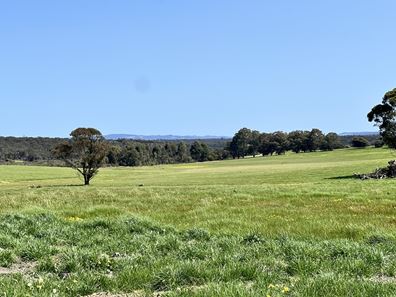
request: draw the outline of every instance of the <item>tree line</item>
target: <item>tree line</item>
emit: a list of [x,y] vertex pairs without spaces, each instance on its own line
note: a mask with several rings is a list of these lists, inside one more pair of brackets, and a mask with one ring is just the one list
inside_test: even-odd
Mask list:
[[247,155],[255,156],[259,153],[263,155],[283,154],[288,150],[298,153],[303,152],[312,152],[318,150],[332,150],[343,147],[336,133],[323,134],[321,130],[315,128],[310,131],[295,130],[289,133],[278,131],[271,133],[264,133],[246,128],[240,129],[222,151],[210,150],[207,144],[197,141],[193,142],[189,148],[184,142],[174,143],[167,143],[161,146],[145,144],[117,146],[106,140],[99,130],[92,128],[77,128],[70,133],[71,138],[56,145],[52,151],[53,156],[65,162],[66,166],[73,168],[83,176],[85,186],[89,185],[90,181],[98,172],[99,168],[106,163],[124,166],[136,166],[152,164],[153,160],[156,164],[198,162],[228,158],[231,156],[235,158],[243,158]]
[[183,163],[219,160],[228,158],[227,150],[221,149],[217,149],[212,147],[203,141],[195,141],[188,143],[183,141],[175,142],[155,142],[141,141],[119,140],[117,141],[111,141],[109,152],[107,156],[107,163],[111,165],[128,166],[156,165],[161,164]]
[[263,156],[276,154],[280,155],[290,150],[296,153],[305,152],[311,152],[319,150],[331,151],[332,150],[344,147],[339,136],[333,132],[325,134],[320,130],[315,128],[309,131],[296,130],[289,133],[278,131],[271,133],[262,133],[256,130],[252,130],[247,128],[242,128],[233,137],[227,148],[233,158],[242,158],[248,155],[252,155],[253,157],[261,153]]
[[167,143],[161,146],[155,145],[151,146],[147,144],[133,145],[118,146],[106,140],[99,130],[92,128],[77,128],[70,133],[70,139],[65,140],[57,144],[52,151],[53,156],[58,159],[63,161],[66,165],[76,170],[84,178],[84,185],[89,185],[91,180],[98,172],[99,168],[103,166],[106,162],[110,164],[115,164],[127,166],[134,166],[145,165],[153,162],[157,162],[161,164],[172,163],[182,163],[196,161],[207,161],[211,159],[220,158],[220,155],[214,155],[215,150],[210,150],[206,144],[198,141],[193,142],[189,148],[184,142],[174,143]]
[[[324,135],[315,129],[308,131],[294,131],[287,133],[279,131],[272,133],[261,133],[257,131],[243,128],[231,139],[185,140],[154,141],[122,139],[118,140],[107,140],[110,146],[104,161],[108,166],[135,166],[180,163],[203,161],[220,160],[260,154],[268,155],[275,154],[281,154],[288,150],[296,152],[305,152],[319,149],[328,150],[340,147],[374,145],[379,146],[383,144],[377,135],[371,135],[362,137],[350,136],[338,136],[338,142],[335,134],[330,133]],[[60,159],[52,154],[53,147],[68,139],[62,138],[34,137],[0,137],[0,162],[6,162],[21,161],[29,163],[48,165],[61,165]]]
[[[225,159],[229,157],[228,152],[224,150],[227,140],[220,139],[200,140],[172,141],[157,141],[135,140],[122,139],[118,140],[106,140],[109,146],[109,148],[104,160],[107,165],[114,166],[135,166],[165,164],[182,163],[198,161],[207,161]],[[49,165],[61,165],[60,158],[53,154],[53,150],[58,144],[71,140],[64,138],[32,137],[0,137],[0,162],[5,162],[22,161],[30,163]]]

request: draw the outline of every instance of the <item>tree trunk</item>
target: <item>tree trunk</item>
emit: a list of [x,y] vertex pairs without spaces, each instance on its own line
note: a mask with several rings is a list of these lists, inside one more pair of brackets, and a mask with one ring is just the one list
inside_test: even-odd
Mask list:
[[84,185],[89,185],[90,181],[90,179],[88,175],[84,175]]

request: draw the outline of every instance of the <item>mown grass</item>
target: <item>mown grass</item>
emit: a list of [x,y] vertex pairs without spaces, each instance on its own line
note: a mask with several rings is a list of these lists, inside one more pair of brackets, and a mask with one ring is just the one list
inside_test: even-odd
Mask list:
[[[8,267],[0,277],[0,291],[9,296],[81,296],[96,292],[131,292],[138,296],[153,296],[153,292],[161,292],[167,296],[283,296],[394,296],[396,281],[395,227],[396,221],[395,180],[376,180],[362,181],[351,177],[355,172],[369,172],[396,157],[389,149],[352,149],[324,152],[201,163],[133,168],[104,168],[89,187],[80,186],[81,182],[73,170],[66,168],[15,166],[0,166],[0,267]],[[290,292],[282,292],[287,286]]]

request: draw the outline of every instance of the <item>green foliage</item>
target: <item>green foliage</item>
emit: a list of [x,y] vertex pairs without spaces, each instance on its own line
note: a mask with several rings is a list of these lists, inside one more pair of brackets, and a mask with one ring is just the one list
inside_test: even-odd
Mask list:
[[343,147],[342,143],[341,145],[341,140],[339,136],[335,133],[331,132],[325,136],[323,141],[320,146],[320,147],[322,150],[331,151],[335,149],[339,149]]
[[382,139],[378,139],[378,140],[374,142],[374,146],[377,148],[383,147],[385,145]]
[[318,150],[323,144],[325,140],[325,136],[323,134],[321,130],[314,128],[309,133],[307,139],[307,149],[312,152]]
[[273,133],[270,136],[269,142],[271,147],[272,147],[272,151],[270,152],[271,156],[274,152],[275,153],[279,155],[283,154],[287,151],[289,146],[288,141],[287,133],[285,133],[281,131],[277,131]]
[[298,130],[287,133],[281,131],[277,131],[272,133],[261,133],[258,131],[252,131],[246,128],[242,128],[233,137],[227,148],[230,152],[233,158],[243,158],[250,153],[254,158],[259,151],[263,156],[276,154],[279,155],[283,154],[287,151],[290,150],[296,153],[303,152],[311,152],[319,150],[331,150],[344,147],[341,143],[340,139],[336,133],[329,133],[325,136],[320,129],[313,129],[310,131],[304,131]]
[[308,149],[307,145],[309,132],[307,131],[296,130],[289,133],[288,137],[289,145],[289,149],[294,152],[298,153],[302,151],[308,151]]
[[391,148],[396,148],[396,88],[390,91],[389,91],[383,96],[381,104],[374,106],[367,116],[369,121],[375,123],[375,125],[379,127],[380,133],[385,144],[386,144]]
[[363,137],[354,137],[351,142],[352,147],[361,148],[363,148],[369,146],[369,143],[367,139]]
[[108,143],[107,143],[99,130],[92,128],[77,128],[70,133],[71,138],[70,141],[64,142],[56,146],[53,151],[54,155],[58,158],[64,160],[67,165],[75,169],[83,176],[85,185],[89,185],[91,179],[97,174],[99,169],[103,164],[109,149]]
[[210,160],[209,159],[209,154],[210,154],[208,146],[204,143],[199,141],[196,141],[191,145],[190,150],[191,158],[196,161],[202,162]]
[[65,140],[60,138],[30,137],[0,137],[0,161],[6,161],[21,160],[29,162],[37,162],[42,160],[46,160],[53,161],[54,157],[51,152],[51,149],[55,146],[64,141]]
[[0,267],[10,267],[12,263],[14,263],[16,258],[15,254],[9,249],[3,249],[1,250],[0,251]]
[[[191,157],[190,149],[195,140],[171,141],[148,141],[120,139],[118,140],[107,141],[109,145],[109,149],[104,161],[107,165],[114,166],[138,166],[164,164],[186,163],[194,161]],[[10,137],[0,137],[0,162],[21,164],[19,161],[29,164],[60,166],[65,164],[49,152],[55,147],[67,139],[52,138]],[[305,152],[309,151],[307,138],[310,131],[293,131],[288,134],[287,138],[287,142],[270,142],[272,133],[263,133],[253,130],[246,154],[254,156],[258,153],[265,155],[276,154],[277,149],[281,153],[286,150],[291,150],[295,152]],[[237,158],[238,154],[235,142],[228,142],[228,139],[206,139],[198,141],[206,144],[208,148],[207,160],[224,160],[232,157]],[[341,148],[350,145],[353,136],[338,136],[334,133],[329,133],[320,147],[320,150],[331,150]],[[364,137],[373,145],[378,139],[378,135],[369,135]],[[287,144],[287,148],[282,146]],[[329,135],[333,137],[330,140]]]
[[260,148],[261,142],[261,134],[259,131],[255,130],[253,130],[252,132],[251,130],[250,143],[248,151],[248,154],[253,156],[254,158],[258,153]]
[[[150,141],[121,139],[108,141],[109,147],[108,152],[104,161],[107,165],[116,166],[138,166],[163,164],[186,163],[193,161],[190,154],[190,148],[194,141],[190,140],[178,141]],[[11,163],[21,161],[28,164],[59,166],[64,166],[64,162],[58,157],[51,153],[55,147],[70,140],[57,138],[7,137],[0,137],[0,163]],[[206,144],[208,148],[208,160],[220,160],[230,158],[228,151],[224,149],[227,143],[227,139],[207,139],[199,141]]]
[[[240,158],[240,157],[244,158],[248,154],[251,149],[250,148],[252,145],[253,137],[252,132],[250,129],[246,128],[242,128],[233,137],[229,146],[233,158]],[[257,138],[254,141],[256,146],[256,150],[258,149]],[[255,137],[259,137],[256,134]]]

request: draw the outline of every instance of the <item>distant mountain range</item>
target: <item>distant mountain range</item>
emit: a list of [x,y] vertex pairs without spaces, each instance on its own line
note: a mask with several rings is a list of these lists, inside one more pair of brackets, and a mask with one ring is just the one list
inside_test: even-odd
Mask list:
[[341,136],[370,136],[379,135],[379,132],[344,132],[339,134]]
[[225,136],[212,136],[208,135],[204,136],[186,135],[187,136],[169,135],[145,135],[123,134],[108,134],[110,135],[105,135],[105,138],[111,140],[123,139],[144,140],[184,140],[205,139],[228,139],[231,137]]
[[[188,140],[203,139],[201,140],[210,139],[229,139],[233,137],[228,136],[220,136],[204,135],[206,136],[188,135],[181,136],[179,135],[146,135],[124,134],[109,134],[104,137],[109,140],[125,139],[138,140]],[[380,134],[377,132],[371,132],[366,131],[362,132],[345,132],[337,134],[340,136],[374,136]]]

